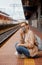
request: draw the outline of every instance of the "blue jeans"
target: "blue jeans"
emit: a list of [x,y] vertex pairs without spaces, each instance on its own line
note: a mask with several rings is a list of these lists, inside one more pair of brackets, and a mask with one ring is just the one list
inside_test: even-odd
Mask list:
[[30,56],[29,50],[25,47],[21,46],[17,46],[18,43],[17,42],[15,46],[17,51],[19,54],[23,54],[27,57],[31,57]]

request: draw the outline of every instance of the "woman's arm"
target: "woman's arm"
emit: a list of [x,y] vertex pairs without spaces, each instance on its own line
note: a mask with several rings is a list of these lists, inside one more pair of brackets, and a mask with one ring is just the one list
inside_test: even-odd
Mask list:
[[33,32],[31,31],[30,33],[29,40],[26,41],[30,44],[28,44],[28,48],[33,48],[34,47],[35,37]]
[[24,44],[24,40],[23,36],[24,34],[22,30],[20,32],[20,44]]
[[34,46],[34,38],[35,40],[34,35],[31,31],[29,39],[30,40],[26,40],[28,41],[24,44],[19,44],[19,46],[23,46],[29,48],[33,48]]
[[[30,49],[34,47],[34,45],[28,42],[24,44],[18,44],[18,46],[22,46]],[[29,44],[28,45],[28,43],[29,43]]]

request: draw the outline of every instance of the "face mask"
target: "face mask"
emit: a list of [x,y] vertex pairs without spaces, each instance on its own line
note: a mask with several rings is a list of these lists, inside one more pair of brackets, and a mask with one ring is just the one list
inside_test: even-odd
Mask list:
[[23,32],[25,32],[26,28],[25,30],[25,27],[22,27]]

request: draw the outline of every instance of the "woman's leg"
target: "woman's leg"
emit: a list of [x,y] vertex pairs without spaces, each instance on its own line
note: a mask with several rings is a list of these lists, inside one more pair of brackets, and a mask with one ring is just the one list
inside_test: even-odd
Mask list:
[[16,49],[19,54],[23,54],[27,57],[30,57],[30,53],[29,53],[28,49],[22,46],[17,46]]

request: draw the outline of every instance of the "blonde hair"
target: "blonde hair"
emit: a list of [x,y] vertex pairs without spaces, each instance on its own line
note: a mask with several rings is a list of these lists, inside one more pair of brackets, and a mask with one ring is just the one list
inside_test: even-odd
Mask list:
[[22,26],[30,24],[27,22],[29,21],[24,21],[26,22],[22,22],[20,25]]

